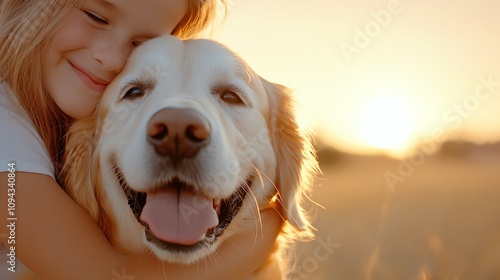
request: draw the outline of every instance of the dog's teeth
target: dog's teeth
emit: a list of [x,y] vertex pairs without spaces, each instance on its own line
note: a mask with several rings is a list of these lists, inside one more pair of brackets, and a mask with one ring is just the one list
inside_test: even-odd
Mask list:
[[203,241],[205,239],[206,235],[207,234],[203,233],[200,238],[199,241]]

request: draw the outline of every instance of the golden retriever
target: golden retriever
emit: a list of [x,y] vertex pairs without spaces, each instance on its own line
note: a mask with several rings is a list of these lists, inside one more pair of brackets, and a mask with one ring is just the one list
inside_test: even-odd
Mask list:
[[[312,186],[318,167],[310,136],[299,127],[293,107],[292,95],[287,88],[268,82],[256,74],[243,60],[219,43],[203,39],[182,41],[170,35],[148,41],[134,51],[125,68],[107,89],[94,115],[86,119],[77,121],[71,126],[68,137],[62,179],[66,191],[95,219],[114,246],[124,252],[152,252],[161,260],[177,263],[192,263],[213,253],[220,244],[255,221],[259,210],[272,204],[279,206],[286,222],[281,240],[295,240],[297,236],[311,236],[311,225],[304,210],[303,204]],[[278,262],[283,279],[288,267],[276,254],[268,262]]]

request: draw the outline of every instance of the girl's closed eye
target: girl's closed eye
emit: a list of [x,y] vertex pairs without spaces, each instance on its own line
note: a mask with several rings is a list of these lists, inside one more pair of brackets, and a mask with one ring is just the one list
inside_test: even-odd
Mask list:
[[107,25],[109,24],[106,20],[95,14],[89,11],[83,10],[82,10],[88,17],[89,18],[94,22],[100,25]]
[[[90,20],[99,25],[109,25],[109,22],[100,16],[90,11],[86,10],[82,10]],[[144,40],[140,40],[132,41],[131,44],[134,48],[140,45],[145,41],[151,38],[148,38]]]

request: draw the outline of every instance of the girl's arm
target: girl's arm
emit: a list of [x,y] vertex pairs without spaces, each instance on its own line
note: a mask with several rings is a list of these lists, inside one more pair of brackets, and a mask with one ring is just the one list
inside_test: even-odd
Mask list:
[[[50,176],[32,173],[16,172],[15,213],[17,218],[15,230],[15,252],[17,257],[34,272],[43,279],[63,280],[68,279],[94,279],[98,280],[127,279],[244,279],[264,263],[273,248],[274,241],[280,229],[281,219],[273,209],[263,210],[262,217],[264,232],[251,231],[241,234],[222,244],[215,257],[210,257],[196,264],[189,266],[161,263],[150,254],[132,255],[124,255],[117,252],[88,214],[73,201]],[[7,243],[8,229],[5,225],[8,217],[7,194],[8,173],[0,172],[0,226],[0,238],[8,248],[12,246]]]

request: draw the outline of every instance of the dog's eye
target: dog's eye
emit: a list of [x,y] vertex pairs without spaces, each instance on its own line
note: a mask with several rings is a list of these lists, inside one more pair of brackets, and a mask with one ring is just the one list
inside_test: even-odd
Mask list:
[[127,91],[123,97],[124,99],[128,99],[133,100],[140,97],[144,96],[144,91],[142,88],[138,87],[133,87],[128,90]]
[[245,98],[245,93],[237,86],[232,84],[222,83],[214,85],[211,89],[211,92],[213,95],[215,97],[225,104],[235,106],[248,106],[247,101]]
[[243,104],[243,102],[241,98],[234,92],[230,91],[223,91],[225,92],[220,93],[220,97],[223,102],[236,105],[239,104]]

